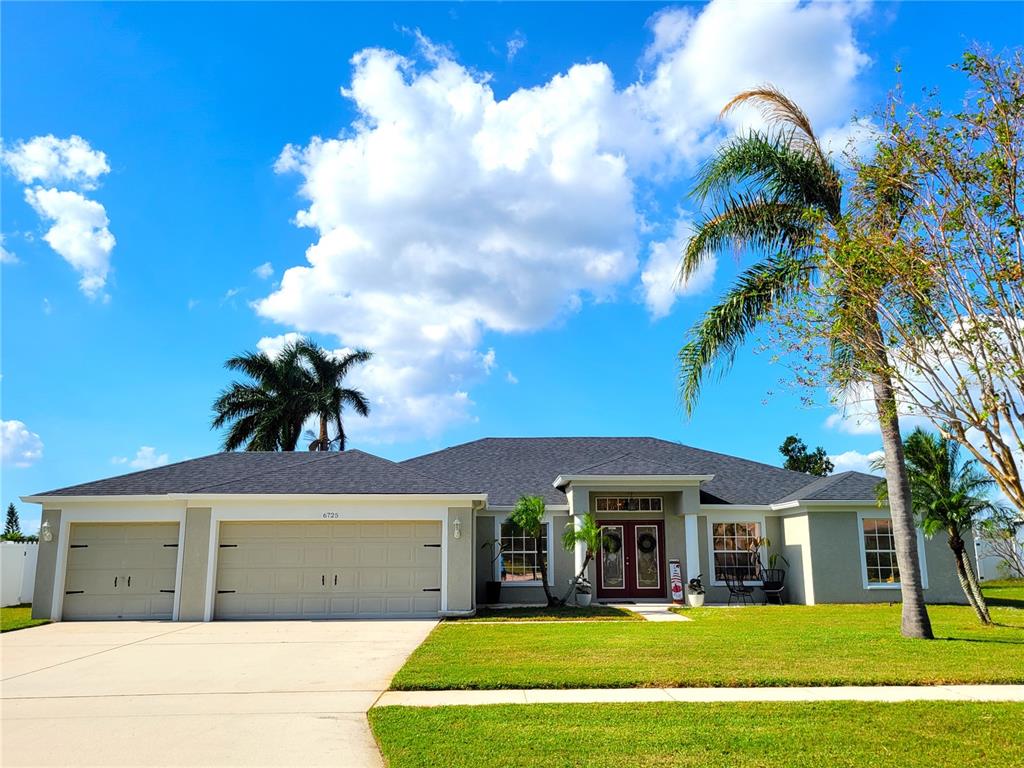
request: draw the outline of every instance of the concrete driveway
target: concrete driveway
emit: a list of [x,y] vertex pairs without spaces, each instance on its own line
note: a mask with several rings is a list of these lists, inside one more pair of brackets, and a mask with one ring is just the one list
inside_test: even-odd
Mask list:
[[223,766],[378,766],[382,765],[364,715],[401,665],[435,625],[434,621],[353,621],[225,622],[214,623],[92,622],[59,623],[0,635],[2,687],[2,764],[6,766],[173,766],[190,765]]

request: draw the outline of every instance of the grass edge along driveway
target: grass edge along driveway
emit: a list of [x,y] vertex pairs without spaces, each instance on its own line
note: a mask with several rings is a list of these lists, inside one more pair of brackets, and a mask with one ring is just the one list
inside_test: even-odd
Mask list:
[[929,702],[879,703],[851,702],[818,702],[810,703],[760,703],[544,704],[421,708],[385,707],[371,709],[367,717],[389,768],[512,766],[519,768],[577,766],[706,768],[729,765],[799,768],[882,766],[897,768],[931,768],[938,765],[1002,766],[1021,765],[1020,723],[1024,720],[1024,703]]
[[999,626],[981,627],[967,606],[929,606],[937,640],[929,641],[908,640],[899,635],[900,606],[881,604],[696,609],[689,613],[694,621],[657,623],[633,621],[483,624],[462,622],[439,625],[413,654],[391,682],[393,690],[452,689],[641,687],[726,687],[820,685],[914,685],[990,683],[1024,683],[1024,612],[1010,608],[992,608],[992,616]]
[[0,608],[0,633],[24,629],[49,623],[49,619],[33,619],[31,616],[31,604],[24,604],[20,605]]

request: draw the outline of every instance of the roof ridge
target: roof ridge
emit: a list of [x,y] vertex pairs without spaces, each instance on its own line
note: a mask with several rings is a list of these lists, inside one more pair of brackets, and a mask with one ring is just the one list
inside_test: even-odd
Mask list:
[[627,457],[634,457],[642,460],[647,463],[653,464],[678,472],[678,469],[669,464],[633,451],[631,451],[608,458],[587,467],[575,470],[576,473],[582,473],[588,470],[598,468],[602,466]]
[[[290,466],[273,469],[268,471],[264,470],[257,472],[247,472],[216,483],[190,488],[186,493],[196,493],[205,491],[225,485],[247,479],[256,475],[268,476],[273,475],[275,476],[285,471],[289,471],[295,467],[304,466],[311,463],[329,458],[332,452],[327,452],[318,451],[314,452],[309,452],[315,456],[305,461],[296,461]],[[260,452],[261,453],[283,454],[286,453],[298,453],[296,452],[274,451]]]

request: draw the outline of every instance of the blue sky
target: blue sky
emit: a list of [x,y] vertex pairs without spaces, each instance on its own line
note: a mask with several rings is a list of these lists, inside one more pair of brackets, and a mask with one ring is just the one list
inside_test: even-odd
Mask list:
[[[753,114],[716,124],[716,109],[737,89],[771,80],[799,99],[835,148],[855,146],[866,118],[900,76],[908,96],[934,85],[952,102],[964,84],[949,67],[973,41],[999,48],[1019,42],[1023,6],[1011,3],[710,4],[710,6],[646,4],[3,4],[2,11],[2,219],[2,416],[4,423],[3,505],[24,494],[216,451],[221,437],[209,428],[211,401],[230,378],[221,363],[232,354],[258,346],[273,351],[285,333],[305,332],[330,348],[368,346],[377,358],[356,380],[375,404],[369,420],[349,419],[354,446],[397,459],[486,435],[653,435],[777,464],[777,445],[793,431],[855,467],[879,444],[871,426],[836,418],[823,390],[814,409],[780,384],[786,370],[747,348],[724,380],[708,384],[694,418],[684,418],[675,389],[675,354],[688,328],[727,286],[743,260],[724,256],[677,296],[671,289],[671,269],[695,210],[684,196],[694,169],[729,132],[757,123]],[[26,530],[37,525],[38,509],[20,504]]]

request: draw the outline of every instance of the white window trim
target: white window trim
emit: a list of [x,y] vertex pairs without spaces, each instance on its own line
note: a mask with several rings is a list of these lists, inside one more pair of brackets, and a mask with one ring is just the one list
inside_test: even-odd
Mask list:
[[[496,557],[492,564],[492,571],[493,579],[501,583],[502,588],[542,587],[543,583],[540,579],[510,582],[501,580],[500,565],[500,558]],[[553,517],[550,513],[546,513],[542,521],[547,527],[547,567],[548,585],[554,585],[554,575],[552,546],[553,534]],[[494,520],[494,540],[500,543],[501,537],[501,524],[509,522],[510,514],[502,517],[495,515]]]
[[[880,510],[873,511],[857,511],[857,545],[860,557],[862,582],[862,587],[866,590],[901,590],[901,582],[887,583],[872,583],[868,581],[863,521],[867,519],[886,519],[891,520],[891,515],[884,513]],[[918,546],[918,551],[923,589],[929,589],[927,566],[923,533],[920,529],[916,529]]]
[[[717,579],[714,558],[714,547],[713,526],[717,523],[757,523],[759,527],[759,538],[764,538],[766,530],[765,514],[753,514],[748,512],[736,514],[720,514],[708,515],[706,527],[707,553],[707,564],[710,575],[709,583],[713,586],[726,587],[726,581]],[[744,580],[744,584],[750,586],[761,586],[763,582],[759,580]],[[763,556],[763,550],[758,553]]]

